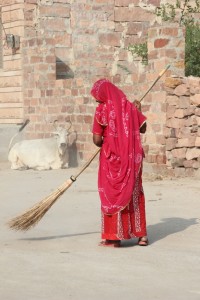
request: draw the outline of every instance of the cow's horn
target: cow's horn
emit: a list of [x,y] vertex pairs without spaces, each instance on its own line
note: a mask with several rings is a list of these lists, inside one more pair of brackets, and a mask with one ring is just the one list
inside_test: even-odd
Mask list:
[[53,125],[56,130],[58,126],[58,120],[54,120]]
[[69,121],[66,122],[69,122],[70,125],[69,126],[67,129],[68,130],[70,130],[71,126],[72,128],[72,123],[70,119]]

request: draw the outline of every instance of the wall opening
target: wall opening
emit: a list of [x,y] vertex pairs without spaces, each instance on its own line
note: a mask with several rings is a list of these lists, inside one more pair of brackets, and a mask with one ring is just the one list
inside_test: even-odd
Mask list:
[[57,81],[59,79],[67,79],[74,78],[74,72],[72,70],[67,64],[57,57],[56,58],[56,77]]

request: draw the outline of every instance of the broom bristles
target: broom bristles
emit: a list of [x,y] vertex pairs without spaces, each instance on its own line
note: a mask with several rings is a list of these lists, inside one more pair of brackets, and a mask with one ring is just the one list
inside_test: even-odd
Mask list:
[[17,231],[19,231],[17,230],[26,231],[35,226],[42,218],[51,207],[62,194],[70,187],[73,182],[70,178],[68,180],[51,193],[50,195],[46,197],[38,203],[28,210],[22,214],[12,219],[8,222],[8,226],[12,229]]

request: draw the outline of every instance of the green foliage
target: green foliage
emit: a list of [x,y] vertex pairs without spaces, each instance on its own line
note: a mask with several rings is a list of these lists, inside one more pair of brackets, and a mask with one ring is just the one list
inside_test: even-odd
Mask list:
[[142,43],[133,45],[129,45],[128,48],[129,51],[134,55],[136,55],[142,58],[142,63],[145,65],[149,64],[148,63],[148,51],[147,42]]
[[185,75],[187,76],[191,75],[195,76],[200,77],[200,25],[198,24],[191,24],[186,27],[186,40],[185,59]]

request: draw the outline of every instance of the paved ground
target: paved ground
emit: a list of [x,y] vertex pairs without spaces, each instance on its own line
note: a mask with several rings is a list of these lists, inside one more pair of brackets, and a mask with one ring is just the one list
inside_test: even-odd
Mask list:
[[73,185],[54,205],[35,228],[25,233],[12,231],[5,225],[8,220],[26,210],[46,196],[77,171],[73,169],[53,171],[12,171],[4,167],[0,171],[1,208],[0,213],[0,247],[1,251],[0,260],[0,300],[80,300],[121,299],[172,300],[200,300],[200,241],[199,237],[200,225],[200,186],[199,179],[190,179],[144,180],[144,188],[146,196],[146,203],[148,230],[150,242],[149,247],[139,247],[134,239],[130,242],[124,243],[124,247],[117,249],[109,249],[97,246],[100,239],[100,207],[96,184],[98,172],[86,170]]

